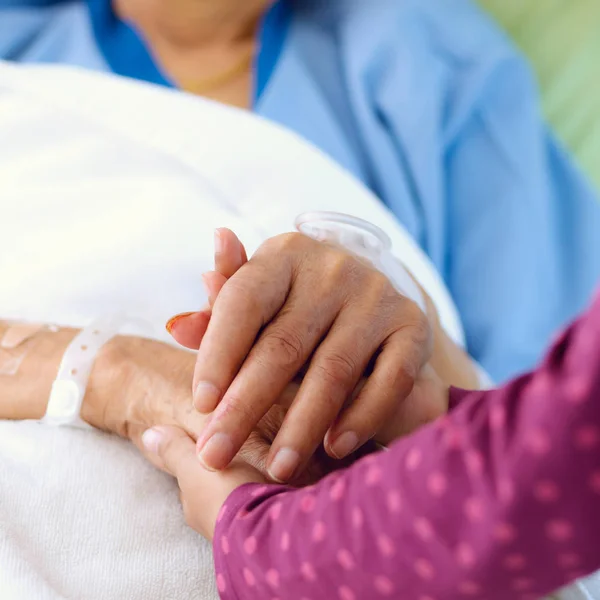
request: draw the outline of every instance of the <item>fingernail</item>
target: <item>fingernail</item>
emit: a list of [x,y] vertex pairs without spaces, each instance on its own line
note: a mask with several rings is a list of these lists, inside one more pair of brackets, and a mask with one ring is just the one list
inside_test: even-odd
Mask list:
[[155,428],[153,428],[145,431],[142,435],[142,442],[145,449],[149,452],[153,454],[157,454],[158,452],[163,435],[161,431]]
[[353,432],[345,432],[339,436],[337,440],[332,444],[331,451],[335,457],[339,459],[346,457],[356,449],[359,443],[359,437]]
[[285,482],[290,480],[300,463],[300,456],[298,452],[289,448],[282,448],[277,452],[268,469],[269,476],[274,480],[280,482]]
[[219,470],[225,468],[229,463],[234,453],[233,443],[230,437],[224,433],[217,432],[210,437],[198,453],[198,459],[206,469],[213,471]]
[[181,319],[192,315],[195,312],[186,312],[175,315],[172,318],[168,320],[165,326],[169,334],[173,333],[172,332],[173,327],[177,321],[178,322]]
[[194,400],[194,405],[197,410],[202,413],[208,413],[214,410],[220,399],[220,390],[210,382],[200,381],[196,387],[193,400]]
[[223,251],[223,241],[220,229],[216,229],[214,233],[214,249],[216,254],[221,254]]

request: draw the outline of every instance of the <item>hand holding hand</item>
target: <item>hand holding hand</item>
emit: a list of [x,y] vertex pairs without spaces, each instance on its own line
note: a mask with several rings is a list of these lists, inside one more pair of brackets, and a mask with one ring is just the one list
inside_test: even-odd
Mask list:
[[[284,482],[300,471],[325,438],[325,448],[332,457],[344,457],[379,433],[378,441],[391,441],[385,434],[400,417],[402,404],[411,394],[416,378],[430,355],[431,333],[427,318],[414,303],[399,295],[382,273],[340,249],[294,233],[268,240],[248,262],[242,245],[230,231],[220,229],[216,260],[217,271],[205,277],[213,304],[207,328],[196,327],[196,313],[175,319],[169,326],[175,338],[188,347],[200,347],[194,377],[196,406],[204,412],[215,411],[197,443],[204,463],[212,469],[225,468],[257,422],[281,398],[289,383],[299,375],[305,374],[267,459],[271,477]],[[413,407],[413,424],[430,420],[446,409],[438,398]],[[405,429],[411,427],[409,409],[403,416]]]

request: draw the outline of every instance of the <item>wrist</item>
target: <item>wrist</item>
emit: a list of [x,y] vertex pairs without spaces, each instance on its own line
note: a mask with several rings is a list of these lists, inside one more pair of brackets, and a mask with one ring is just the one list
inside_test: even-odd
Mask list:
[[235,459],[227,469],[210,475],[214,480],[206,488],[210,496],[203,508],[196,516],[197,520],[191,515],[187,518],[189,525],[210,541],[213,540],[218,518],[223,506],[234,492],[239,488],[248,484],[265,484],[265,478],[255,469],[240,459]]
[[127,388],[128,382],[131,378],[132,366],[126,351],[126,338],[122,336],[115,336],[102,346],[95,358],[88,382],[81,410],[81,418],[94,427],[122,435],[126,432],[118,425],[126,422],[121,415],[117,419],[116,411],[117,399]]
[[[130,425],[147,428],[157,425],[183,425],[190,420],[184,412],[192,407],[191,387],[195,360],[194,354],[154,340],[133,336],[116,336],[101,348],[96,358],[82,407],[82,418],[93,426],[131,439]],[[183,427],[191,435],[199,433]]]

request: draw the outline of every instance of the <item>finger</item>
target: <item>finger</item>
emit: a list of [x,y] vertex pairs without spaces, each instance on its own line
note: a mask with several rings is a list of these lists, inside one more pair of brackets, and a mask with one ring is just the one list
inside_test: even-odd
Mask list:
[[240,450],[237,456],[265,476],[267,476],[267,462],[270,445],[267,439],[257,431],[253,431],[245,443]]
[[417,317],[416,321],[393,334],[385,343],[375,362],[373,371],[355,399],[344,411],[326,436],[325,445],[327,452],[335,458],[342,458],[353,452],[356,448],[375,436],[378,431],[399,413],[399,407],[410,395],[419,372],[429,358],[431,344],[428,325]]
[[182,429],[172,426],[159,426],[147,430],[141,435],[141,440],[145,453],[152,458],[152,462],[178,479],[185,477],[198,470],[198,463],[195,456],[195,443]]
[[143,425],[131,425],[129,431],[129,437],[145,459],[158,469],[172,476],[174,476],[173,472],[168,471],[160,457],[153,451],[148,451],[145,446],[143,440],[143,435],[149,429]]
[[[211,420],[198,441],[199,457],[207,468],[217,470],[225,468],[233,458],[259,421],[278,400],[330,326],[330,322],[335,316],[335,311],[328,308],[316,315],[313,307],[309,306],[305,298],[297,298],[293,293],[279,314],[264,330],[252,348],[246,360],[216,409]],[[199,351],[203,352],[208,337],[208,333]],[[330,420],[323,431],[323,435],[331,423]]]
[[219,272],[215,271],[210,271],[203,274],[202,278],[207,295],[209,307],[212,308],[220,291],[227,281],[227,278]]
[[448,388],[437,375],[428,361],[420,372],[410,395],[396,406],[396,410],[378,431],[375,439],[379,444],[388,445],[400,437],[411,433],[420,427],[435,420],[447,412],[448,408]]
[[202,277],[205,289],[208,299],[208,308],[201,311],[185,313],[175,316],[167,322],[166,326],[167,330],[174,338],[178,343],[190,349],[197,350],[206,331],[214,303],[220,291],[227,280],[223,275],[214,271],[203,273]]
[[241,268],[221,289],[212,311],[211,318],[199,349],[193,381],[194,397],[194,404],[197,410],[205,413],[213,411],[235,377],[264,325],[270,321],[283,305],[291,285],[292,272],[289,263],[282,261],[277,277],[272,276],[274,272],[272,264],[253,259]]
[[[322,443],[326,433],[334,422],[355,388],[372,357],[380,345],[383,334],[357,311],[350,311],[337,319],[327,337],[318,349],[311,361],[306,375],[273,444],[269,458],[269,474],[274,480],[286,482],[302,470],[316,450]],[[359,445],[360,440],[356,439],[353,448]]]
[[220,228],[215,231],[215,270],[220,273],[227,279],[231,277],[240,267],[247,262],[247,257],[245,249],[238,237],[230,230],[224,228]]
[[183,313],[174,317],[167,322],[166,327],[168,332],[172,335],[176,342],[189,349],[197,350],[200,346],[202,340],[206,332],[211,316],[210,308],[196,312]]

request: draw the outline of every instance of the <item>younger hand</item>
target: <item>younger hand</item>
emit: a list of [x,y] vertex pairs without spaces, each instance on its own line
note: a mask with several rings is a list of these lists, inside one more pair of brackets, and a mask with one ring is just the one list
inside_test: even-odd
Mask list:
[[228,496],[238,487],[247,483],[265,483],[265,478],[258,471],[240,459],[235,459],[227,469],[218,473],[210,472],[203,468],[196,458],[194,440],[178,427],[159,426],[146,431],[143,436],[143,447],[146,457],[157,467],[173,476],[177,479],[185,519],[189,526],[209,540],[212,540],[219,512]]
[[[398,415],[400,404],[410,395],[417,375],[430,354],[431,334],[427,319],[415,304],[398,294],[383,274],[340,249],[294,233],[276,237],[264,244],[248,263],[242,246],[232,233],[220,229],[221,246],[230,250],[219,255],[233,257],[221,272],[208,276],[218,291],[206,332],[190,326],[187,318],[178,319],[171,327],[174,337],[189,347],[200,346],[194,379],[196,406],[206,413],[217,408],[198,442],[202,460],[208,467],[216,469],[227,466],[256,422],[278,399],[290,381],[309,366],[268,458],[270,476],[284,482],[300,471],[324,439],[328,454],[343,458],[390,424]],[[374,361],[374,368],[353,401],[349,403],[364,373]],[[424,413],[440,414],[445,407],[428,410],[426,403]],[[428,414],[418,421],[427,421],[434,415]]]

